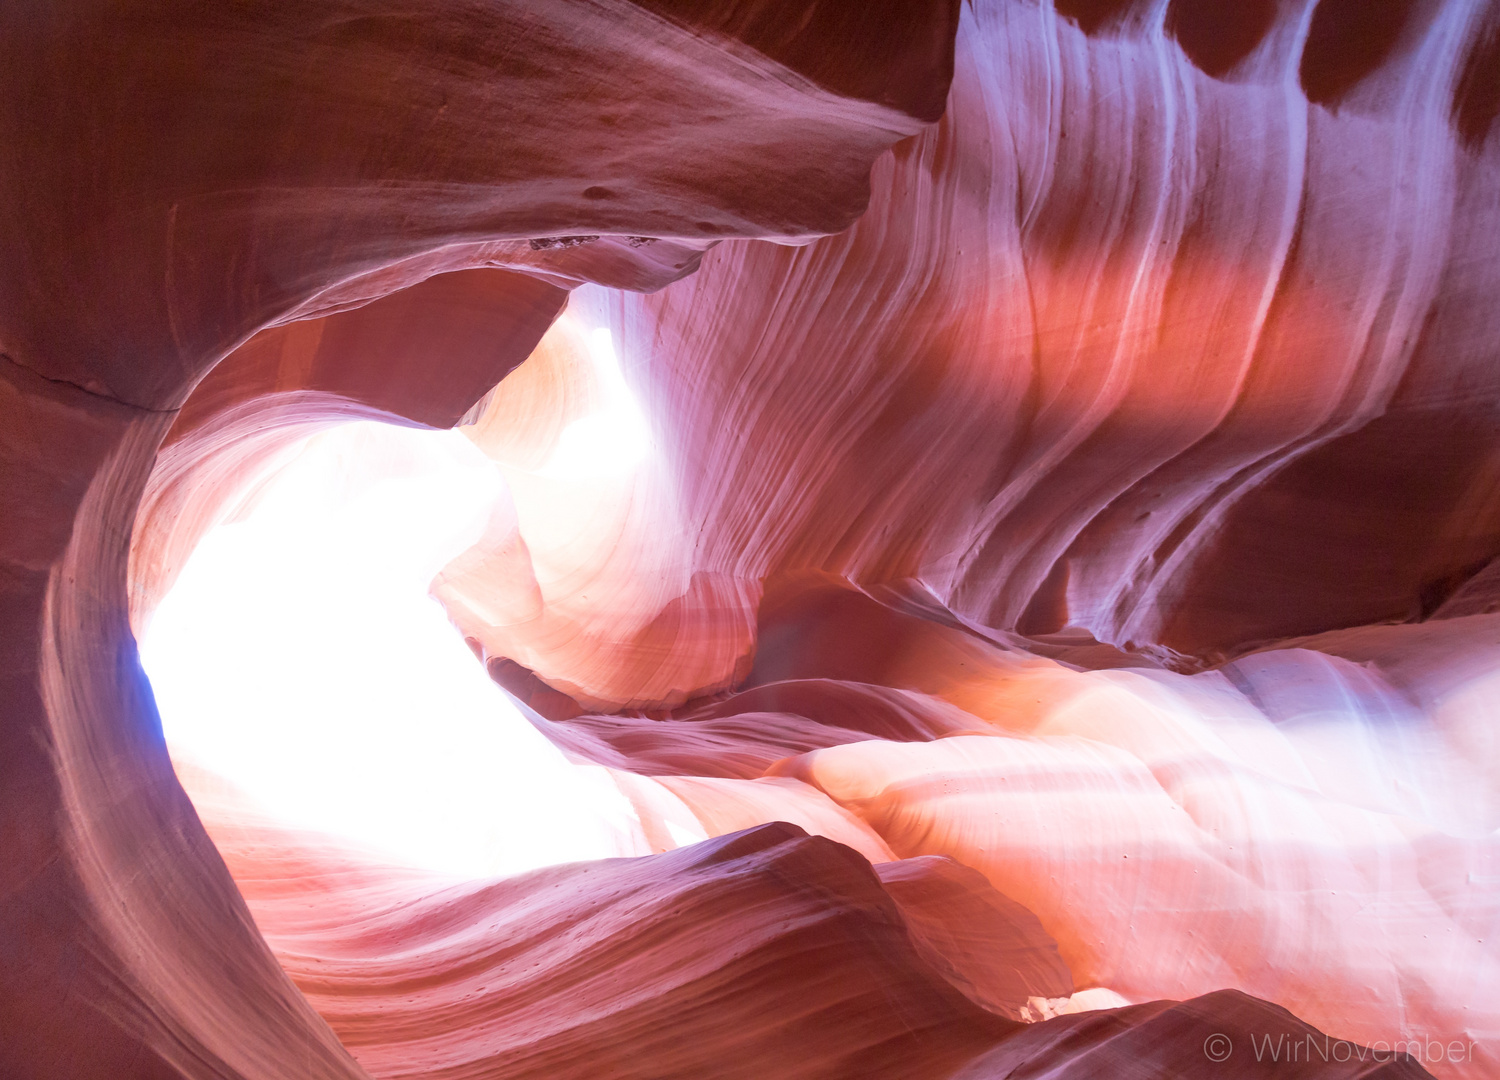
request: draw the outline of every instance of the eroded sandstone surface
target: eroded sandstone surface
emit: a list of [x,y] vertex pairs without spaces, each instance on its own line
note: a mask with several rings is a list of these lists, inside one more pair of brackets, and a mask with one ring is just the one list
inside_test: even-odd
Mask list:
[[[0,9],[0,243],[0,1074],[30,1078],[512,1077],[1492,1076],[1500,1065],[1500,12],[1495,0],[906,0],[199,4],[161,3]],[[431,582],[457,631],[530,722],[576,763],[605,768],[640,827],[629,856],[479,880],[425,873],[263,815],[234,785],[170,756],[134,642],[204,536],[247,510],[312,435],[354,418],[461,431],[500,476],[480,538]]]

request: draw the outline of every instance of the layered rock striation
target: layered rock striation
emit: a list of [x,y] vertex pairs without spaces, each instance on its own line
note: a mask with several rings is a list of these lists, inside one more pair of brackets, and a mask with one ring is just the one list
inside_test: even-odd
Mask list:
[[[1141,1075],[1489,1076],[1500,1059],[1499,702],[1500,410],[1500,10],[1491,0],[1208,2],[678,3],[190,5],[165,1],[130,8],[77,4],[0,12],[0,613],[0,949],[0,1073],[30,1078],[615,1076],[938,1077]],[[574,759],[609,767],[654,854],[474,882],[422,874],[263,817],[215,778],[172,766],[134,643],[201,537],[251,504],[307,434],[353,417],[464,430],[506,481],[481,539],[432,583],[455,625],[533,723]],[[1339,1051],[1288,1062],[1255,1049],[1271,1036]]]

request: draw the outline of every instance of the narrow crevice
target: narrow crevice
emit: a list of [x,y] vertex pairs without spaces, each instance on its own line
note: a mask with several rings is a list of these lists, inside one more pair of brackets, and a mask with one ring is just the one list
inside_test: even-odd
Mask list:
[[87,388],[69,380],[51,377],[42,374],[7,352],[0,352],[0,358],[29,377],[67,391],[75,392],[106,403],[139,412],[154,415],[175,415],[179,410],[175,408],[165,409],[154,408],[125,400],[104,392]]

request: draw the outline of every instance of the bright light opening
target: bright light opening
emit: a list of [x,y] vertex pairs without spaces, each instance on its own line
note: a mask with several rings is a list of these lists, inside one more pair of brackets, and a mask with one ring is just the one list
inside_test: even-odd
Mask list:
[[[315,436],[243,521],[220,526],[205,537],[153,617],[141,647],[173,756],[229,780],[273,817],[292,825],[335,834],[408,865],[472,876],[512,874],[559,862],[641,853],[637,816],[604,769],[570,765],[487,676],[427,589],[435,572],[477,539],[504,485],[497,467],[459,432],[432,432],[358,422]],[[559,467],[601,468],[596,454],[616,460],[645,445],[644,421],[626,389],[574,442]],[[606,330],[598,347],[624,389]]]
[[624,378],[609,328],[597,328],[588,335],[588,351],[593,375],[604,402],[603,407],[570,423],[561,433],[554,451],[539,475],[560,479],[580,479],[624,473],[634,469],[650,451],[650,429],[644,414]]

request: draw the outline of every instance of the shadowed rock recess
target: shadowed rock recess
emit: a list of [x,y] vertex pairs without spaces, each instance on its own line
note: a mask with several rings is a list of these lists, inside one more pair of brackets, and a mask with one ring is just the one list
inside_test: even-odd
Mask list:
[[[22,1080],[504,1079],[1493,1078],[1500,1051],[1500,0],[234,0],[0,4],[0,1077]],[[482,879],[416,868],[269,812],[230,779],[173,753],[135,644],[213,530],[247,517],[305,449],[350,420],[458,432],[497,492],[429,588],[523,730],[539,732],[623,808],[619,856]],[[408,467],[391,453],[357,465],[372,477]],[[541,831],[542,812],[486,827]]]

